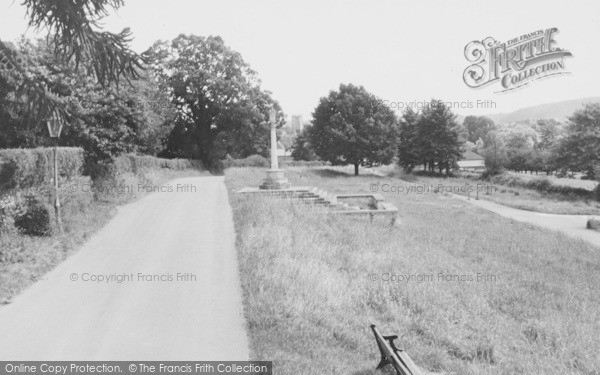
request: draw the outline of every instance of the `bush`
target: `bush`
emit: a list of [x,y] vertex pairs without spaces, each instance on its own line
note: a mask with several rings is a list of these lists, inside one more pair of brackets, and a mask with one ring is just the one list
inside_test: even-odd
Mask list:
[[0,232],[6,232],[10,231],[14,229],[14,221],[15,217],[23,214],[22,200],[19,193],[14,194],[6,194],[0,198]]
[[331,164],[330,162],[326,162],[319,160],[305,161],[307,160],[295,160],[291,161],[285,161],[281,163],[281,165],[291,167],[315,167],[326,166],[330,166]]
[[48,208],[40,199],[33,195],[29,195],[25,197],[25,213],[15,217],[14,222],[15,226],[23,232],[24,234],[38,236],[43,236],[51,234],[52,229],[51,222],[51,214]]
[[549,179],[545,177],[541,178],[527,179],[506,174],[500,174],[489,178],[489,181],[495,184],[508,186],[511,187],[522,187],[536,190],[542,193],[546,193],[571,194],[583,197],[590,197],[592,193],[588,190],[581,188],[573,187],[565,185],[559,185],[555,184]]
[[123,155],[114,158],[109,162],[102,162],[94,164],[90,164],[86,166],[86,172],[94,181],[98,180],[117,179],[120,175],[128,173],[135,175],[143,171],[162,169],[166,169],[175,171],[190,170],[205,170],[202,161],[198,160],[180,159],[167,159],[150,156],[130,155]]
[[[54,177],[53,148],[36,148],[34,149],[4,149],[0,150],[0,191],[5,191],[9,189],[26,189],[52,183]],[[84,151],[80,148],[62,147],[57,149],[57,154],[59,170],[58,171],[59,177],[65,179],[70,179],[82,174],[84,162]]]
[[270,167],[270,160],[262,156],[258,155],[252,155],[244,159],[233,159],[228,155],[223,161],[223,168],[242,167]]

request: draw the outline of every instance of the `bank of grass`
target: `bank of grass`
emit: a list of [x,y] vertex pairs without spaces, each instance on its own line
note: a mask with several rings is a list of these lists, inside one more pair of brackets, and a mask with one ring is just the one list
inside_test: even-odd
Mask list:
[[[431,372],[461,374],[597,374],[600,369],[600,293],[600,254],[595,246],[556,233],[508,220],[468,204],[433,193],[395,195],[383,193],[400,211],[400,225],[392,228],[386,220],[376,220],[371,224],[367,218],[328,216],[318,208],[294,204],[282,200],[238,195],[233,192],[244,186],[257,186],[263,177],[264,169],[227,169],[226,179],[234,214],[245,309],[253,359],[274,360],[274,374],[373,374],[380,357],[368,325],[376,324],[384,334],[399,334],[399,346],[406,349],[417,365]],[[368,192],[372,184],[411,185],[396,179],[372,176],[355,177],[333,168],[289,169],[286,176],[296,185],[314,185],[336,192]],[[481,281],[449,281],[439,275],[472,275],[475,279],[478,273],[487,276]],[[392,275],[416,275],[407,282],[384,281]],[[433,275],[427,281],[422,275]]]
[[[54,227],[52,235],[39,237],[22,234],[14,228],[0,230],[0,305],[9,303],[14,297],[80,248],[91,236],[105,225],[117,211],[117,206],[129,203],[147,194],[146,189],[137,187],[150,187],[159,186],[172,179],[199,175],[208,173],[192,169],[181,170],[157,169],[144,169],[136,172],[119,173],[118,179],[105,179],[92,182],[89,178],[82,177],[70,181],[61,187],[64,233],[59,233]],[[46,206],[50,207],[52,202],[50,190],[46,193],[45,189],[36,189],[36,195],[44,196]],[[122,190],[117,188],[130,185],[132,189]]]
[[[442,186],[459,194],[466,195],[468,185],[474,192],[470,194],[475,197],[477,185],[481,185],[478,198],[490,201],[510,207],[530,211],[554,214],[589,215],[600,215],[600,203],[596,200],[592,191],[585,193],[586,189],[590,186],[590,181],[585,181],[577,186],[568,185],[569,181],[556,181],[557,179],[544,179],[544,177],[520,176],[516,174],[505,174],[492,181],[479,180],[457,176],[451,177],[443,177],[405,174],[395,169],[384,171],[388,174],[417,185],[429,185],[435,187]],[[532,186],[542,185],[536,182],[543,181],[544,185],[548,184],[557,190],[564,190],[564,192],[549,192]],[[525,183],[530,182],[531,187],[525,187],[510,183],[511,179],[518,179]],[[568,192],[571,190],[579,192]]]

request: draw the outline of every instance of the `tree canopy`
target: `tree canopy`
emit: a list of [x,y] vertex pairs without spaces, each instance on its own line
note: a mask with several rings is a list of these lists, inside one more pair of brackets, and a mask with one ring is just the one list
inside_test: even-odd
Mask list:
[[[65,64],[73,62],[76,70],[83,68],[86,73],[91,75],[103,86],[107,86],[114,82],[118,83],[121,78],[138,78],[143,62],[141,57],[129,49],[128,44],[132,38],[129,28],[117,33],[102,31],[98,21],[108,14],[111,9],[116,9],[123,5],[123,0],[24,0],[22,4],[26,7],[30,26],[37,30],[48,29],[48,39],[54,50],[55,57]],[[10,104],[14,107],[25,108],[23,119],[30,123],[40,122],[55,114],[64,119],[69,119],[68,102],[60,91],[30,76],[30,67],[25,59],[8,43],[0,40],[0,75],[4,81],[14,86],[15,99]]]
[[577,111],[570,117],[566,128],[564,137],[558,141],[556,152],[556,160],[559,165],[574,171],[583,171],[590,177],[595,177],[595,169],[600,163],[600,103],[588,104],[582,109]]
[[334,165],[343,165],[352,164],[355,168],[355,174],[359,175],[359,167],[391,162],[395,152],[398,130],[397,120],[393,111],[388,107],[380,104],[380,100],[363,87],[350,84],[346,85],[342,84],[338,91],[331,91],[328,96],[321,99],[313,114],[313,124],[309,129],[309,141],[314,152],[322,159],[330,162]]
[[410,171],[417,165],[421,164],[431,172],[436,166],[441,173],[444,169],[448,175],[462,154],[462,146],[465,141],[461,136],[462,129],[455,121],[456,116],[452,112],[442,101],[432,100],[418,113],[411,109],[406,110],[401,121],[398,151],[398,162],[405,170]]
[[257,75],[242,58],[240,54],[228,47],[220,37],[204,37],[192,35],[181,35],[170,42],[157,42],[146,54],[153,67],[158,71],[164,82],[169,96],[176,109],[175,127],[169,137],[165,155],[201,159],[208,165],[228,154],[234,157],[246,157],[253,154],[267,155],[269,148],[268,138],[269,134],[268,115],[272,107],[278,112],[278,126],[283,126],[284,116],[279,105],[271,96],[270,92],[263,90]]
[[[52,45],[48,44],[46,40],[30,41],[24,39],[16,46],[12,46],[26,64],[29,79],[50,88],[61,96],[65,110],[69,112],[69,125],[64,127],[61,137],[61,145],[83,146],[89,161],[97,161],[128,152],[155,154],[163,149],[163,140],[172,127],[174,108],[170,103],[165,93],[159,88],[157,77],[150,71],[141,72],[141,76],[130,84],[117,87],[113,84],[102,87],[93,76],[82,74],[76,67],[74,61],[67,62],[55,56]],[[29,110],[28,106],[12,105],[13,101],[19,101],[18,82],[10,81],[0,74],[0,147],[33,147],[49,145],[50,140],[43,122],[33,123],[25,121]]]

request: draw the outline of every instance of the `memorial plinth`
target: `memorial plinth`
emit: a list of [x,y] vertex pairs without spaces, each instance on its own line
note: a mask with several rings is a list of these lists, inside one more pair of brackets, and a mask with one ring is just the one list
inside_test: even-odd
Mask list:
[[291,187],[291,183],[285,178],[283,170],[267,170],[267,177],[260,186],[260,189],[286,189]]

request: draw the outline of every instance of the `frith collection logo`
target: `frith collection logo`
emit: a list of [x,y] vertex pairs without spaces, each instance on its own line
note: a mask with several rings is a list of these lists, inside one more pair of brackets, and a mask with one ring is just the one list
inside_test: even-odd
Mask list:
[[573,56],[570,52],[557,47],[553,35],[559,31],[556,27],[544,30],[539,30],[526,34],[503,43],[497,41],[491,37],[486,38],[481,41],[474,41],[465,46],[465,57],[473,64],[466,68],[463,74],[464,83],[473,88],[478,88],[489,84],[498,81],[503,89],[498,92],[507,91],[522,87],[538,79],[568,73],[565,69],[564,57]]

